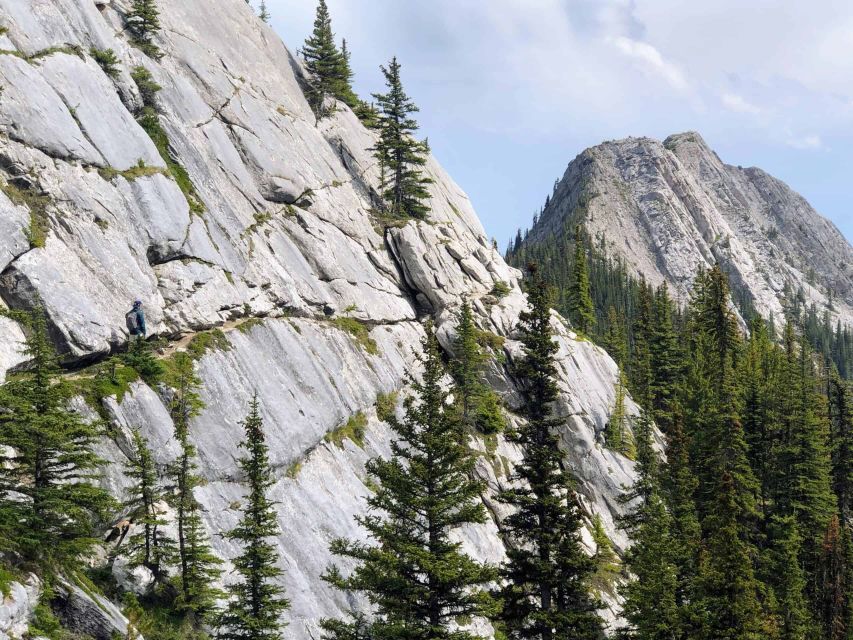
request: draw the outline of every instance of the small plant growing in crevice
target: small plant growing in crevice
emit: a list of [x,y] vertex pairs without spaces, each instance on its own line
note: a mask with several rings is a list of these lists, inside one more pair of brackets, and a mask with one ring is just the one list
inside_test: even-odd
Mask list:
[[367,419],[364,413],[360,411],[351,416],[344,425],[326,434],[325,441],[334,444],[339,447],[343,448],[343,440],[348,439],[361,448],[364,446],[364,437],[367,424]]
[[398,391],[393,391],[388,393],[379,393],[376,398],[376,413],[379,420],[386,422],[395,416],[398,397]]
[[106,75],[112,78],[117,78],[119,74],[118,66],[119,60],[112,48],[102,49],[91,47],[90,54]]
[[498,299],[502,298],[509,294],[511,290],[509,284],[504,281],[497,281],[493,286],[489,294]]

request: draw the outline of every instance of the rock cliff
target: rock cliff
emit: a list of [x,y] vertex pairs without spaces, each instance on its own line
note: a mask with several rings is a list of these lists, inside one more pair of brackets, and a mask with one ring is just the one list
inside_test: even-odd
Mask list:
[[[69,367],[98,362],[127,342],[123,316],[134,298],[144,300],[150,330],[180,348],[194,334],[219,326],[226,339],[197,360],[205,408],[191,426],[206,484],[197,490],[216,552],[226,559],[238,551],[216,533],[234,526],[243,490],[235,459],[249,397],[258,392],[277,478],[272,490],[281,527],[277,542],[291,608],[286,617],[291,638],[317,637],[317,622],[354,604],[319,580],[329,560],[328,542],[338,536],[363,537],[352,517],[365,509],[364,461],[388,453],[391,434],[375,410],[378,396],[402,389],[427,317],[433,317],[447,349],[462,296],[470,298],[482,328],[505,340],[489,376],[510,409],[518,402],[512,379],[502,362],[519,354],[512,332],[525,301],[518,286],[520,274],[506,265],[485,235],[468,198],[432,158],[428,165],[432,211],[428,221],[383,229],[370,214],[378,176],[370,151],[375,138],[344,105],[318,124],[303,95],[301,64],[243,0],[220,0],[212,12],[208,0],[160,2],[162,30],[155,41],[165,55],[154,61],[129,44],[123,25],[129,2],[119,0],[0,0],[0,300],[13,309],[44,305],[55,341]],[[600,436],[613,406],[616,366],[601,349],[578,339],[556,315],[562,412],[569,421],[560,438],[590,517],[598,513],[618,549],[627,543],[614,523],[623,487],[632,482],[633,463],[601,447]],[[101,444],[101,453],[109,462],[103,482],[118,496],[127,485],[124,469],[131,427],[140,429],[163,466],[177,453],[170,420],[159,391],[137,381],[121,399],[107,398],[99,410],[110,418],[115,436]],[[520,452],[500,438],[489,442],[471,438],[482,454],[477,471],[490,487],[483,498],[494,518],[463,533],[467,550],[484,560],[499,562],[505,553],[498,528],[503,507],[492,499]],[[168,144],[158,147],[134,119],[143,99],[130,73],[142,65],[161,88],[155,99]],[[0,319],[0,375],[22,363],[20,327]],[[93,58],[92,50],[113,49],[119,61],[110,75]],[[354,415],[365,424],[363,438],[344,438]],[[499,298],[490,292],[498,281],[509,285],[510,293]]]
[[729,275],[736,295],[746,299],[762,314],[783,317],[783,307],[802,289],[806,304],[815,304],[820,315],[827,309],[834,320],[853,325],[853,249],[834,225],[818,214],[804,199],[779,180],[758,169],[725,165],[696,132],[669,136],[664,142],[643,137],[607,142],[584,151],[570,163],[528,239],[531,244],[558,235],[581,221],[593,238],[603,239],[608,253],[624,257],[629,268],[657,285],[665,281],[681,302],[686,299],[698,266],[720,262]]

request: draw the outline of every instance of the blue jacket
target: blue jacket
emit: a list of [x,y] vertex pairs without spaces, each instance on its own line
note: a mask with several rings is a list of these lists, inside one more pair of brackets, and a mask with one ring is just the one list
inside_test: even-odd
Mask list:
[[146,336],[147,334],[144,313],[141,307],[135,307],[134,310],[136,311],[139,329],[138,335]]

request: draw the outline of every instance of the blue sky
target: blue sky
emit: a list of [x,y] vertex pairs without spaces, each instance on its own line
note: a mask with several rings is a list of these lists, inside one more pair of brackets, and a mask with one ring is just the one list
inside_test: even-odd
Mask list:
[[[345,37],[352,53],[356,91],[364,97],[383,88],[378,66],[395,54],[401,62],[405,89],[421,108],[419,123],[436,156],[471,197],[487,231],[504,246],[517,227],[526,227],[571,159],[589,145],[630,135],[660,138],[686,130],[698,130],[726,163],[760,167],[787,182],[853,239],[853,5],[850,1],[728,0],[686,2],[682,0],[327,0],[338,39]],[[316,0],[267,0],[273,27],[294,51],[312,28]]]

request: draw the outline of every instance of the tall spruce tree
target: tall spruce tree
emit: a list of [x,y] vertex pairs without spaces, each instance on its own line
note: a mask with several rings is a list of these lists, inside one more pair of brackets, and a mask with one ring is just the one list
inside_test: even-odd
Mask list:
[[[836,500],[831,491],[831,471],[828,444],[829,428],[824,398],[819,395],[811,351],[803,338],[796,339],[790,323],[785,332],[785,347],[786,363],[784,389],[779,393],[784,393],[782,428],[782,446],[779,457],[781,469],[776,501],[781,512],[794,515],[805,542],[802,548],[801,559],[809,575],[814,575],[819,557],[818,550],[829,522],[836,510]],[[814,594],[815,585],[812,579],[809,590]]]
[[325,0],[319,0],[312,33],[303,44],[302,51],[310,77],[308,95],[309,102],[318,118],[330,115],[331,111],[326,105],[327,98],[332,97],[342,100],[351,107],[355,106],[357,99],[351,87],[352,72],[349,62],[349,53],[344,44],[344,50],[339,50],[336,44],[331,24],[331,17]]
[[382,207],[387,214],[394,217],[425,219],[430,210],[427,202],[430,196],[426,187],[434,181],[422,173],[427,161],[428,147],[426,143],[415,140],[413,136],[418,128],[417,122],[411,115],[419,110],[403,89],[400,73],[400,65],[394,56],[387,67],[380,67],[386,81],[387,93],[373,95],[378,106],[379,120],[379,139],[372,151],[380,166],[381,179],[380,192]]
[[268,11],[265,0],[261,0],[259,7],[259,11],[258,16],[263,22],[268,23],[271,17]]
[[837,371],[831,371],[828,392],[831,434],[832,477],[833,489],[838,501],[838,509],[842,527],[848,525],[851,521],[853,505],[853,404],[848,383],[841,378]]
[[637,452],[637,481],[625,498],[629,508],[621,523],[633,541],[626,554],[625,563],[634,578],[619,589],[624,599],[623,616],[628,624],[623,637],[639,640],[668,640],[686,637],[680,628],[682,620],[677,604],[678,572],[673,556],[674,548],[670,532],[672,521],[661,495],[657,454],[652,445],[652,423],[643,415],[636,428]]
[[149,56],[156,59],[162,57],[162,53],[157,45],[153,43],[153,38],[160,29],[159,11],[157,7],[157,0],[133,0],[128,18],[129,27],[135,43]]
[[222,593],[212,585],[221,572],[218,566],[221,562],[211,551],[201,514],[201,507],[193,492],[203,482],[197,472],[196,449],[190,439],[189,431],[191,419],[198,414],[203,406],[198,391],[201,382],[195,372],[192,358],[184,352],[177,352],[169,382],[174,392],[170,404],[170,412],[174,425],[175,437],[181,448],[179,456],[169,467],[175,490],[173,501],[176,511],[178,534],[178,549],[180,568],[178,606],[195,623],[206,621],[215,610],[216,600]]
[[372,617],[354,615],[348,620],[327,620],[322,623],[329,637],[338,640],[361,638],[392,638],[406,640],[470,640],[478,636],[457,626],[458,620],[487,613],[483,588],[496,577],[496,571],[469,558],[451,537],[461,526],[485,521],[484,509],[478,498],[482,485],[470,478],[475,464],[458,412],[449,409],[442,380],[445,375],[438,342],[432,326],[428,326],[423,348],[421,381],[409,378],[415,395],[406,399],[404,420],[388,419],[389,424],[400,439],[393,442],[391,459],[372,459],[367,466],[368,475],[379,485],[368,500],[369,514],[356,518],[373,541],[368,543],[336,539],[332,545],[332,553],[354,560],[357,567],[346,577],[333,565],[324,578],[342,590],[364,594],[373,606]]
[[225,610],[216,621],[219,631],[217,637],[223,640],[281,640],[283,624],[279,617],[290,604],[284,597],[284,589],[273,582],[284,573],[278,567],[278,553],[269,541],[278,531],[275,510],[267,494],[274,482],[256,394],[250,404],[250,411],[244,422],[245,438],[241,446],[248,453],[238,461],[248,483],[248,494],[240,523],[225,536],[241,545],[243,551],[233,562],[241,580],[227,587],[230,599]]
[[683,420],[683,412],[679,404],[675,405],[673,422],[666,440],[666,461],[662,475],[662,494],[670,516],[671,558],[676,570],[676,583],[675,600],[679,610],[679,627],[685,632],[690,631],[693,620],[692,604],[695,600],[695,585],[698,569],[698,561],[701,538],[701,530],[694,500],[694,494],[698,484],[690,464],[688,439],[684,431]]
[[46,566],[75,565],[99,543],[95,526],[114,505],[109,495],[96,485],[102,461],[95,453],[95,445],[102,434],[101,423],[90,422],[69,407],[74,392],[71,386],[59,377],[59,367],[54,349],[49,339],[45,312],[41,307],[29,313],[13,313],[9,314],[27,327],[28,334],[22,353],[30,360],[26,371],[0,386],[0,446],[10,448],[3,455],[0,465],[0,522],[6,530],[0,533],[9,536],[0,545],[19,554],[24,559]]
[[168,567],[175,563],[177,556],[175,542],[162,529],[168,522],[161,512],[161,503],[166,501],[167,495],[162,486],[153,456],[144,438],[138,430],[133,430],[134,451],[126,466],[128,477],[133,480],[124,507],[128,509],[135,525],[141,525],[141,529],[130,536],[127,547],[124,551],[131,567],[142,566],[150,570],[156,582],[161,583],[165,581]]
[[673,419],[673,409],[681,367],[678,339],[673,323],[674,304],[669,296],[666,282],[654,293],[653,306],[653,319],[649,334],[649,351],[652,373],[650,389],[651,405],[654,421],[664,433],[668,433]]
[[850,624],[850,599],[848,593],[850,570],[847,565],[849,554],[845,554],[845,537],[850,535],[841,529],[840,522],[836,516],[830,520],[820,548],[820,560],[817,573],[818,592],[819,596],[817,614],[824,640],[841,640],[849,638]]
[[813,626],[805,593],[806,579],[799,557],[802,542],[799,535],[796,520],[791,516],[774,518],[769,528],[771,541],[770,556],[770,569],[768,580],[773,590],[777,621],[775,625],[778,629],[777,637],[781,640],[804,640],[810,636]]
[[455,383],[457,400],[463,422],[486,434],[500,432],[503,428],[503,419],[499,404],[493,391],[481,380],[482,373],[488,361],[488,356],[479,343],[479,331],[475,323],[470,303],[465,298],[457,316],[456,334],[453,347],[453,352],[449,365],[449,371]]
[[516,510],[503,520],[503,530],[508,542],[508,561],[501,572],[506,584],[499,592],[503,603],[501,618],[510,639],[533,638],[544,640],[555,638],[592,639],[602,635],[601,621],[596,612],[598,604],[588,591],[587,579],[595,569],[595,562],[583,552],[580,540],[582,519],[571,476],[564,466],[555,430],[565,424],[565,419],[554,415],[557,390],[554,357],[558,348],[552,337],[549,288],[535,266],[529,268],[528,309],[520,314],[518,327],[525,354],[515,366],[515,373],[524,401],[521,412],[526,422],[508,437],[523,448],[523,459],[516,467],[514,475],[517,484],[499,495],[500,500]]
[[589,334],[595,322],[595,316],[593,303],[590,291],[590,284],[587,260],[586,239],[581,226],[579,225],[575,227],[574,249],[574,261],[571,279],[569,285],[569,301],[570,317],[579,331],[584,334]]

